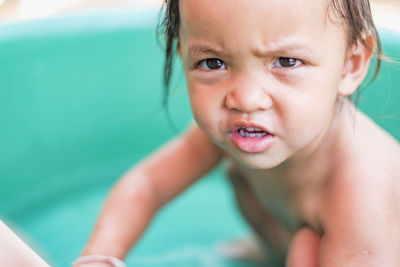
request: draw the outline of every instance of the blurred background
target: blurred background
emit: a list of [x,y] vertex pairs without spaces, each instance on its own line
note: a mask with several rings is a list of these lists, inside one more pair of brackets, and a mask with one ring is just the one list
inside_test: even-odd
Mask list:
[[[125,8],[145,10],[158,10],[163,0],[147,0],[143,1],[137,0],[92,0],[0,0],[0,23],[22,20],[39,18],[49,16],[54,16],[60,14],[64,14],[87,10],[117,8]],[[371,0],[371,5],[375,18],[376,23],[381,27],[393,30],[400,31],[400,0]]]
[[152,10],[160,8],[162,0],[147,0],[143,1],[137,0],[0,0],[0,22],[6,22],[40,18],[84,11],[91,11],[96,9],[125,8],[143,10]]
[[[0,216],[53,266],[67,266],[80,252],[86,242],[102,204],[110,188],[127,169],[177,133],[170,126],[161,108],[163,52],[156,40],[155,27],[157,14],[164,0],[0,0]],[[232,194],[221,167],[217,169],[168,205],[159,215],[126,261],[140,267],[154,266],[231,267],[259,267],[222,258],[214,249],[214,245],[223,240],[231,240],[249,233],[248,227],[237,212]],[[360,108],[400,141],[400,69],[398,64],[384,62],[381,73],[371,86],[364,89],[359,102]],[[400,59],[400,0],[371,0],[374,17],[382,38],[385,54],[395,59]],[[183,130],[192,119],[182,71],[177,61],[172,81],[172,92],[169,102],[170,117],[178,130]]]

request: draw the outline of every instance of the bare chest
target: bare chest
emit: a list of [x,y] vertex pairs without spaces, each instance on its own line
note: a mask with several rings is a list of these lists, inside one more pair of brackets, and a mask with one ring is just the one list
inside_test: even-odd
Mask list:
[[[318,189],[311,187],[287,187],[278,182],[281,177],[266,177],[264,173],[259,172],[246,169],[245,170],[231,166],[228,170],[228,175],[231,181],[234,185],[239,204],[241,199],[253,199],[250,203],[240,204],[247,209],[253,209],[256,205],[258,209],[257,214],[265,214],[259,217],[267,218],[281,231],[287,232],[290,236],[293,234],[303,226],[307,225],[316,231],[321,232],[318,216],[318,212],[321,204],[321,193]],[[240,195],[248,195],[245,197]]]

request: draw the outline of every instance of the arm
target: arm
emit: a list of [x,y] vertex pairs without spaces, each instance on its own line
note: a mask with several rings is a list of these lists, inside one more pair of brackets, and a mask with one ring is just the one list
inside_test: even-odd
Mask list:
[[218,147],[210,142],[197,126],[192,126],[184,135],[173,140],[125,174],[112,190],[105,204],[91,238],[82,255],[97,254],[124,258],[130,249],[137,241],[150,222],[153,216],[160,208],[216,165],[222,155]]
[[[372,193],[366,194],[348,193],[353,190],[341,189],[340,194],[333,194],[340,197],[328,197],[327,205],[322,206],[320,213],[323,232],[322,236],[315,232],[311,228],[305,227],[301,228],[293,237],[287,259],[287,267],[370,267],[392,267],[399,266],[400,258],[398,253],[399,249],[399,230],[398,225],[394,211],[395,204],[378,198],[376,192],[368,191],[376,194],[371,198]],[[356,185],[349,188],[357,188]],[[355,198],[356,194],[359,198]]]
[[379,223],[372,225],[369,230],[360,225],[366,222],[360,219],[357,224],[351,222],[343,223],[339,225],[328,227],[326,234],[322,237],[321,242],[319,258],[320,267],[336,267],[341,266],[364,267],[394,267],[399,266],[398,254],[393,252],[393,247],[396,243],[392,241],[393,236],[389,237],[385,226]]
[[[331,199],[331,204],[324,209],[322,219],[322,223],[324,231],[321,241],[319,255],[319,266],[324,267],[353,266],[351,267],[392,267],[399,266],[400,262],[398,252],[399,238],[398,225],[393,212],[393,206],[386,201],[383,192],[379,192],[378,187],[374,190],[367,191],[360,189],[360,185],[355,185],[349,190],[344,189],[341,194],[337,194],[336,197]],[[345,191],[354,191],[360,190],[350,195]]]

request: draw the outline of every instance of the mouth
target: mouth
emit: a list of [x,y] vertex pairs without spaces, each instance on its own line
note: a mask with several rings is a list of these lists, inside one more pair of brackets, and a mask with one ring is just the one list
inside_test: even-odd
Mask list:
[[264,137],[270,134],[264,130],[260,128],[254,127],[240,127],[235,131],[242,137],[249,138]]
[[231,134],[232,140],[236,147],[242,151],[248,153],[259,153],[265,151],[273,144],[274,136],[266,130],[260,127],[256,126],[238,126],[234,128]]

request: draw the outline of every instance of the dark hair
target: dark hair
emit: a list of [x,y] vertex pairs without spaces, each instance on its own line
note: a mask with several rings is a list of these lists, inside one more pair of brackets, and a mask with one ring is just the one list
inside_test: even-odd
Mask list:
[[179,0],[164,0],[163,7],[160,14],[164,16],[159,25],[157,32],[163,34],[166,42],[165,53],[165,59],[163,77],[164,94],[163,99],[163,106],[166,107],[168,103],[168,99],[170,88],[170,82],[172,74],[173,66],[173,62],[176,55],[176,51],[179,37],[180,17],[179,4]]
[[[365,41],[363,34],[366,32],[370,32],[375,39],[375,49],[374,51],[377,59],[375,72],[372,80],[375,79],[379,72],[383,55],[380,37],[373,21],[369,0],[330,0],[331,2],[329,8],[335,12],[335,15],[344,21],[344,26],[347,33],[348,47],[350,47],[355,44],[362,44],[367,48],[372,50]],[[173,62],[176,55],[177,44],[178,45],[180,21],[179,4],[179,0],[164,0],[164,4],[160,14],[164,17],[160,21],[159,28],[159,32],[164,34],[165,42],[166,40],[165,55],[165,61],[163,77],[164,91],[163,105],[167,106],[170,87],[170,82],[172,74]],[[359,92],[357,89],[356,102],[358,102]]]

